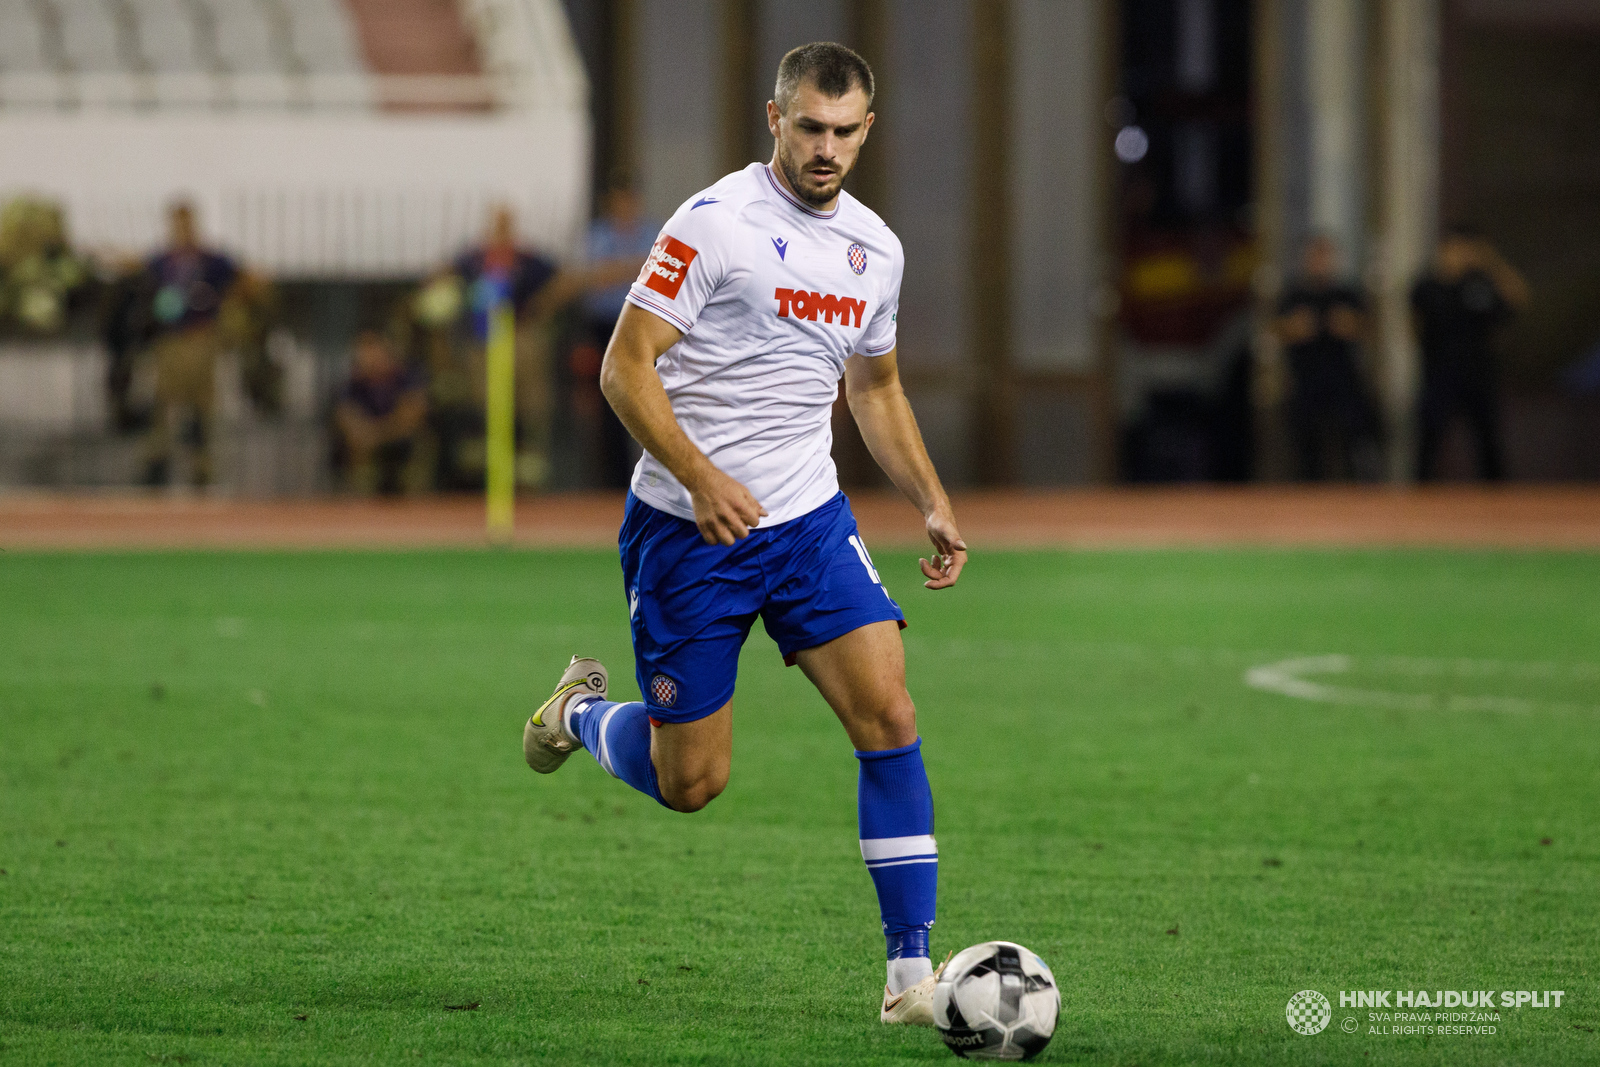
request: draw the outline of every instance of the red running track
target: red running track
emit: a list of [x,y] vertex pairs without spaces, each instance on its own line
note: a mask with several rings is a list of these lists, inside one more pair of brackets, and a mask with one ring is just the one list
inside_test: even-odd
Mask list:
[[[955,505],[963,534],[976,552],[988,547],[1247,546],[1429,546],[1600,549],[1600,488],[1555,487],[1321,488],[1261,487],[1131,488],[1054,491],[972,491],[956,494]],[[0,492],[0,549],[257,548],[357,548],[472,547],[486,544],[481,501],[467,496],[383,502],[330,499],[266,501],[124,493],[76,494]],[[622,510],[621,494],[581,493],[527,498],[518,503],[516,545],[527,546],[613,546]],[[925,543],[919,515],[893,492],[867,491],[851,495],[865,538],[874,547]]]

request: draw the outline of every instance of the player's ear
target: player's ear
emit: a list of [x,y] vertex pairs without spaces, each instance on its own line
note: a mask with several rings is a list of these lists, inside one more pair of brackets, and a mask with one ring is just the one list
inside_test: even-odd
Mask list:
[[783,115],[774,101],[769,100],[766,105],[769,131],[775,138],[779,135],[779,123]]
[[870,130],[875,118],[875,113],[869,111],[864,119],[862,131],[862,135],[863,143]]

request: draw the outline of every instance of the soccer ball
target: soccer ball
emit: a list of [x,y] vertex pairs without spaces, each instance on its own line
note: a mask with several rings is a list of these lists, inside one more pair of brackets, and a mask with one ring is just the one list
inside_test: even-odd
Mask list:
[[1029,1060],[1047,1046],[1055,1029],[1060,1006],[1060,995],[1049,967],[1033,951],[1012,942],[991,941],[962,950],[944,967],[933,993],[934,1023],[946,1045],[959,1057],[976,1059]]

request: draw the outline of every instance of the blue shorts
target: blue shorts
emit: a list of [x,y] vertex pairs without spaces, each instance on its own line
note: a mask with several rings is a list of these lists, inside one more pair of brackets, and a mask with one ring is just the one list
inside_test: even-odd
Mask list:
[[733,695],[740,651],[757,614],[789,664],[797,652],[818,646],[871,623],[893,620],[904,626],[904,615],[882,585],[860,536],[848,501],[842,492],[811,513],[769,528],[759,527],[732,546],[707,545],[695,524],[642,503],[629,492],[619,542],[636,662],[637,681],[652,720],[679,723],[702,719],[727,703]]

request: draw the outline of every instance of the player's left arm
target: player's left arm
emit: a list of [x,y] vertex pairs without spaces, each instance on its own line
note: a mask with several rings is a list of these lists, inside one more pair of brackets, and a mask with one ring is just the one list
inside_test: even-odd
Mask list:
[[942,589],[955,584],[967,559],[967,548],[957,529],[951,504],[929,457],[913,413],[899,380],[896,358],[896,349],[880,356],[853,355],[846,361],[845,376],[846,392],[850,410],[874,459],[925,517],[927,531],[935,551],[932,559],[919,560],[929,589]]

